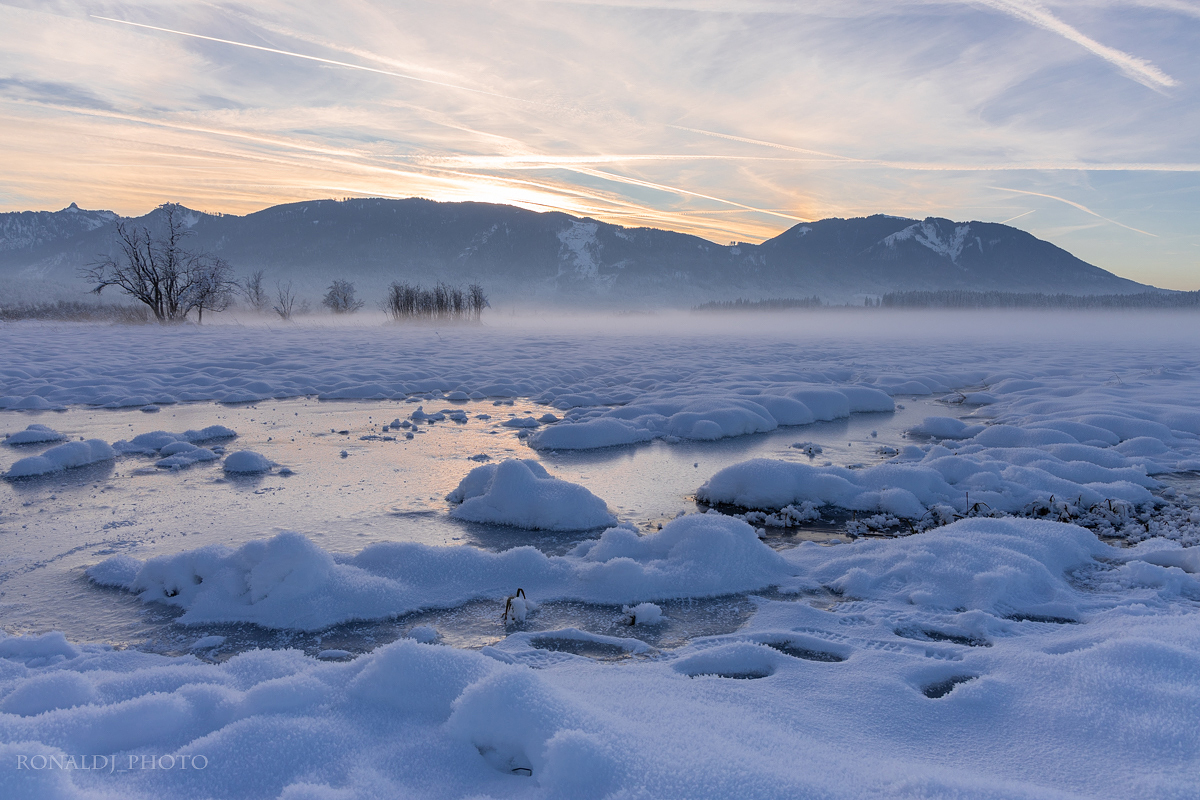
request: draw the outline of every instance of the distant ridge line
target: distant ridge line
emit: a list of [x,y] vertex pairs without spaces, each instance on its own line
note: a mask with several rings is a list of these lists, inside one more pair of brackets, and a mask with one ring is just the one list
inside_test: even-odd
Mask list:
[[881,297],[881,306],[893,308],[1025,308],[1097,309],[1131,308],[1200,308],[1200,291],[1181,292],[1163,291],[1128,294],[1081,295],[984,291],[941,290],[937,291],[910,291],[886,293]]

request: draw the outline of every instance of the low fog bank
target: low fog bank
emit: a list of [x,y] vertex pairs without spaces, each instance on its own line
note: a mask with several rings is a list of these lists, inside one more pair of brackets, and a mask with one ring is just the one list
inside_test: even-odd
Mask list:
[[[294,314],[288,321],[276,314],[237,308],[205,315],[203,324],[157,325],[129,304],[72,304],[60,302],[57,308],[67,313],[61,317],[32,314],[26,317],[6,316],[0,308],[0,326],[51,324],[94,324],[131,325],[164,331],[243,328],[278,332],[311,330],[377,332],[381,338],[403,337],[405,332],[434,331],[470,337],[473,331],[486,336],[503,332],[552,336],[578,334],[601,337],[651,336],[684,337],[758,337],[810,342],[837,341],[1004,343],[1109,343],[1161,341],[1164,347],[1192,346],[1200,335],[1200,313],[1185,310],[911,309],[831,307],[778,311],[709,311],[666,309],[655,311],[582,310],[574,308],[500,306],[486,309],[479,322],[459,320],[411,320],[398,322],[380,309],[364,308],[356,313],[334,314],[323,309]],[[54,304],[31,305],[26,308],[49,308]]]

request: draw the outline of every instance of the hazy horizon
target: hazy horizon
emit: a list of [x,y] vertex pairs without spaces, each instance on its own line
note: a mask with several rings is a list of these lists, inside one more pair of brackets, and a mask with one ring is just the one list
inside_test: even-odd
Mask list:
[[1200,289],[1200,192],[1195,79],[1200,72],[1189,47],[1200,27],[1200,4],[1178,0],[907,2],[730,3],[715,1],[514,2],[502,8],[467,2],[396,8],[361,1],[341,4],[91,3],[64,0],[54,3],[0,2],[5,123],[0,128],[8,163],[0,189],[0,210],[59,209],[71,203],[137,216],[168,198],[200,210],[238,214],[305,199],[371,196],[495,202],[701,235],[714,242],[764,240],[801,221],[880,214],[1011,223],[1117,275],[1169,289]]

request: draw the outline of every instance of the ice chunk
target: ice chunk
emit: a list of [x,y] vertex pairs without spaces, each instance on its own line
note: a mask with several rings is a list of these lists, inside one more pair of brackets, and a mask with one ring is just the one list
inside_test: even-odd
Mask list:
[[512,418],[501,422],[500,425],[504,427],[515,428],[535,428],[540,427],[540,423],[533,418],[528,417]]
[[226,641],[226,637],[219,635],[211,635],[202,637],[192,644],[189,650],[196,651],[210,650],[220,646]]

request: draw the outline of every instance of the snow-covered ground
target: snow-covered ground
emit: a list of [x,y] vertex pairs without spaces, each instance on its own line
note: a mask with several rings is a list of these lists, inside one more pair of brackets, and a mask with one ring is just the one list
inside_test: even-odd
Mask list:
[[674,316],[495,323],[485,328],[135,328],[24,324],[0,326],[0,429],[12,435],[0,453],[0,624],[0,795],[16,797],[740,797],[1194,797],[1200,765],[1200,521],[1200,318],[1184,315],[863,315],[844,313],[731,318]]

